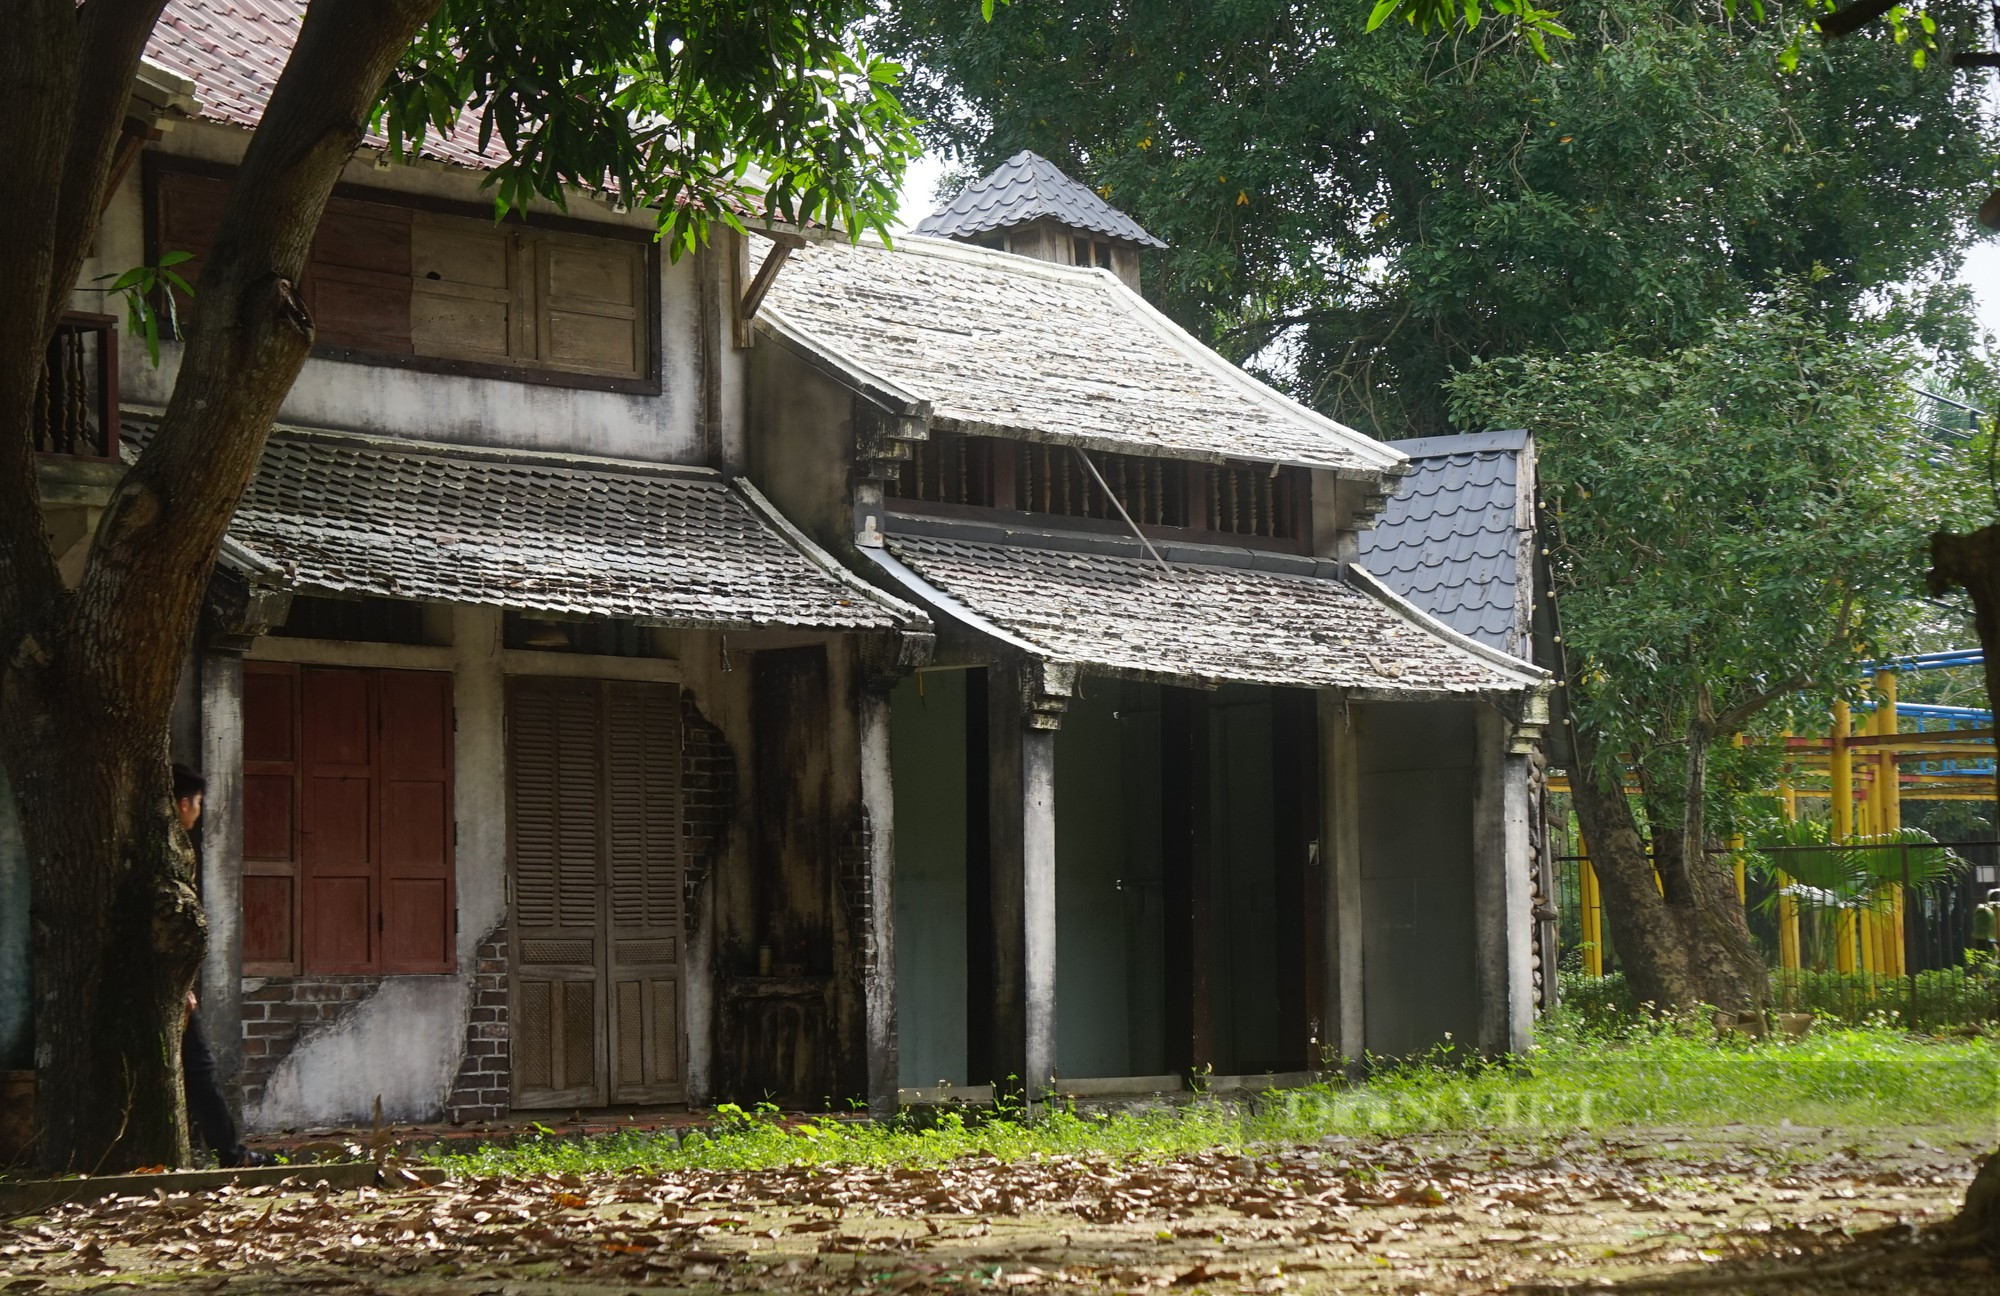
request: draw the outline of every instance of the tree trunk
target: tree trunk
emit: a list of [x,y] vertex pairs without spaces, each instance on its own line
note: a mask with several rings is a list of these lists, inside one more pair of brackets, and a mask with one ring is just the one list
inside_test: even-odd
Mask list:
[[1733,1011],[1764,1006],[1769,996],[1762,963],[1754,948],[1729,869],[1685,838],[1692,815],[1672,816],[1654,797],[1655,843],[1662,867],[1657,878],[1631,805],[1618,777],[1597,774],[1598,738],[1579,725],[1574,734],[1578,768],[1571,773],[1572,798],[1604,899],[1605,920],[1622,967],[1637,1000],[1666,1011],[1706,1003]]
[[[104,1172],[186,1160],[188,1150],[180,1078],[181,1005],[201,955],[202,924],[192,887],[192,853],[173,820],[167,766],[169,715],[216,552],[280,406],[312,344],[312,323],[295,290],[326,203],[388,73],[439,0],[312,0],[293,51],[250,144],[207,260],[174,391],[154,439],[112,494],[76,591],[63,590],[40,526],[30,425],[35,374],[95,226],[117,124],[160,0],[90,0],[79,22],[74,0],[35,0],[0,42],[0,73],[19,72],[28,90],[0,81],[0,104],[31,129],[19,156],[45,165],[0,207],[0,241],[25,256],[32,270],[21,308],[0,309],[0,732],[31,866],[39,1160],[46,1169]],[[53,91],[38,61],[65,70],[72,95]],[[94,99],[109,98],[111,133],[96,147],[106,111]],[[28,102],[45,92],[67,115]]]
[[[2000,524],[1966,535],[1938,532],[1931,537],[1931,567],[1926,580],[1932,595],[1941,595],[1954,588],[1963,588],[1972,597],[1977,633],[1983,653],[1985,683],[1990,708],[2000,715]],[[1957,1236],[2000,1252],[2000,1151],[1989,1158],[1968,1190],[1967,1198],[1952,1227]],[[1996,770],[1996,804],[2000,804],[2000,770]]]
[[1698,979],[1667,903],[1657,887],[1643,837],[1618,773],[1599,774],[1596,736],[1578,725],[1574,734],[1576,765],[1571,778],[1572,799],[1604,901],[1604,920],[1636,1000],[1662,1008],[1684,1007],[1701,999]]

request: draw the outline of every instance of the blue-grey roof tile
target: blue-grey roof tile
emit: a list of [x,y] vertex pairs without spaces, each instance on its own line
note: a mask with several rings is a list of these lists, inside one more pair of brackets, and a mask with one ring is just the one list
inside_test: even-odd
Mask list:
[[1059,168],[1033,152],[1025,150],[1008,159],[988,175],[967,186],[951,203],[916,224],[915,233],[960,239],[1045,219],[1143,247],[1161,249],[1167,246],[1124,213],[1112,207],[1094,191],[1066,176]]
[[1525,658],[1531,657],[1529,634],[1532,591],[1520,587],[1532,540],[1530,502],[1520,499],[1524,456],[1531,454],[1525,432],[1387,442],[1410,457],[1410,471],[1372,529],[1360,534],[1359,563],[1393,590],[1455,630],[1489,646]]

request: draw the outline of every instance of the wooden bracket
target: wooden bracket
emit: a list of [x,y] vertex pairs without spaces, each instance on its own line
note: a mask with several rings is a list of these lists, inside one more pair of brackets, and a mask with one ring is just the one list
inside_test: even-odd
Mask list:
[[804,236],[787,231],[757,230],[756,234],[770,239],[773,245],[739,300],[736,316],[737,346],[746,348],[750,343],[750,325],[770,287],[792,251],[806,244]]

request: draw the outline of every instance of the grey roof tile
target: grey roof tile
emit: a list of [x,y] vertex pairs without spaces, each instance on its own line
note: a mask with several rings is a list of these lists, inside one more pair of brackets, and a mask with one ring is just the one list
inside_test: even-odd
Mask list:
[[984,539],[932,526],[925,533],[891,532],[885,543],[889,554],[954,603],[1056,660],[1102,671],[1170,680],[1345,688],[1396,693],[1457,694],[1516,691],[1537,682],[1532,668],[1507,665],[1443,634],[1421,615],[1367,589],[1365,575],[1355,583],[1325,574],[1332,564],[1295,559],[1288,563],[1267,562],[1262,554],[1238,556],[1243,565],[1190,561],[1191,548],[1174,549],[1167,571],[1146,554],[1109,552],[1101,540],[1087,550]]
[[1525,433],[1503,433],[1461,438],[1445,437],[1387,443],[1411,456],[1409,472],[1371,530],[1360,533],[1359,563],[1397,592],[1459,632],[1495,648],[1524,658],[1529,656],[1527,591],[1518,589],[1522,546],[1532,538],[1523,534],[1517,520]]
[[918,234],[960,239],[1045,219],[1143,247],[1161,249],[1167,246],[1088,187],[1071,179],[1052,163],[1025,149],[964,189],[946,207],[923,218],[914,228]]
[[1127,452],[1213,460],[1232,458],[1297,463],[1389,478],[1402,470],[1402,456],[1266,387],[1185,333],[1107,271],[1057,265],[941,240],[904,235],[892,250],[873,239],[812,245],[793,254],[772,284],[758,317],[759,328],[858,382],[901,395],[913,413],[926,406],[933,427]]
[[[281,583],[303,592],[481,604],[567,615],[616,617],[659,625],[870,630],[912,627],[923,618],[839,568],[829,556],[785,535],[762,501],[711,471],[542,454],[477,450],[322,431],[275,430],[231,526],[230,537],[254,561],[275,569]],[[128,439],[138,442],[151,433],[149,422],[127,420]]]

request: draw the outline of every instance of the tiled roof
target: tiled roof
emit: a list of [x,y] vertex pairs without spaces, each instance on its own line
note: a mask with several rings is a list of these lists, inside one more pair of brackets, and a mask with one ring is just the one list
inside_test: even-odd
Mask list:
[[1540,682],[1537,672],[1451,635],[1368,580],[1340,580],[1331,562],[1244,550],[1182,546],[1163,550],[1167,569],[1133,543],[1092,536],[1086,544],[1045,537],[1028,544],[996,527],[897,517],[885,542],[889,569],[918,600],[979,630],[996,629],[1051,660],[1100,671],[1166,680],[1344,688],[1389,694],[1463,694],[1519,691]]
[[[196,83],[201,116],[239,126],[256,126],[288,58],[306,8],[305,0],[168,0],[149,41],[146,58]],[[488,169],[500,161],[497,151],[482,155],[476,147],[476,126],[468,121],[451,138],[426,137],[423,156],[473,169]],[[370,143],[379,147],[383,141],[371,136]]]
[[1114,208],[1091,189],[1069,178],[1058,167],[1031,151],[1021,151],[989,174],[967,186],[950,204],[920,221],[914,228],[918,234],[961,239],[1046,218],[1063,224],[1143,247],[1161,249],[1167,246],[1126,214]]
[[1359,533],[1359,563],[1408,600],[1461,633],[1524,659],[1530,655],[1528,590],[1523,588],[1532,540],[1532,498],[1523,498],[1523,483],[1532,491],[1532,464],[1522,462],[1529,453],[1527,433],[1518,431],[1458,437],[1440,437],[1387,443],[1410,456],[1411,469],[1371,530]]
[[945,241],[904,234],[892,250],[872,239],[821,243],[798,250],[776,276],[757,319],[760,328],[858,386],[941,428],[1072,444],[1113,451],[1213,460],[1232,458],[1299,463],[1377,477],[1399,472],[1402,456],[1261,384],[1185,333],[1106,270],[1063,266]]
[[[617,617],[657,625],[873,630],[911,627],[922,618],[845,571],[786,525],[761,497],[711,471],[564,456],[437,446],[348,434],[282,428],[274,433],[229,531],[236,562],[301,592],[481,604],[567,615]],[[151,426],[128,421],[128,436],[145,437]]]

